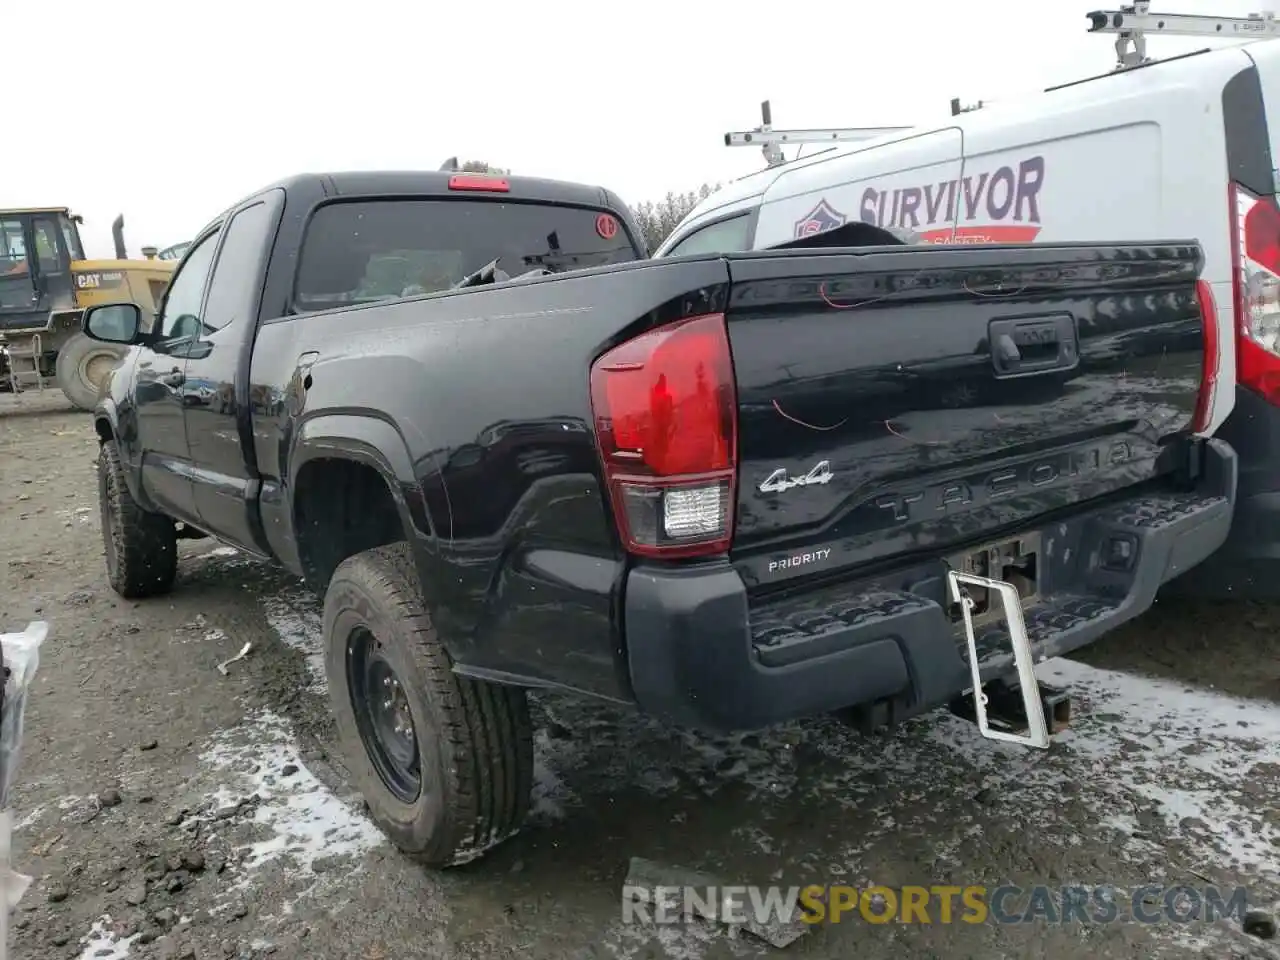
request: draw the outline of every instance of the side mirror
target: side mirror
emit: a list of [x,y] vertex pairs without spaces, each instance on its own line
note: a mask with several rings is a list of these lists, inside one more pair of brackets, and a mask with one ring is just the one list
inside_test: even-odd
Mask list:
[[91,339],[106,343],[130,345],[138,342],[142,319],[141,308],[132,302],[91,306],[85,310],[82,321],[82,330]]

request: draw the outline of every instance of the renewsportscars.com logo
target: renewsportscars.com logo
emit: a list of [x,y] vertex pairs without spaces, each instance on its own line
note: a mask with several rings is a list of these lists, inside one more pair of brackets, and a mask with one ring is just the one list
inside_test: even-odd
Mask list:
[[1127,892],[1110,885],[1031,886],[944,885],[892,887],[839,885],[777,886],[653,886],[628,884],[623,887],[622,920],[627,923],[678,924],[696,918],[737,926],[800,926],[848,922],[916,924],[1065,924],[1104,925],[1125,921],[1185,924],[1233,918],[1243,923],[1248,910],[1248,893],[1244,887],[1146,885]]

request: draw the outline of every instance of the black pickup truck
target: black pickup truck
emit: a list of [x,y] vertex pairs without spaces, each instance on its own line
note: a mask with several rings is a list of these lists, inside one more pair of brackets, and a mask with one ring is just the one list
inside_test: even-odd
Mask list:
[[347,759],[377,821],[402,849],[436,866],[467,861],[513,833],[524,819],[533,762],[526,688],[570,691],[637,707],[674,723],[716,730],[749,728],[831,711],[879,725],[951,703],[974,687],[962,602],[970,603],[982,685],[1014,675],[1010,629],[982,588],[952,593],[951,570],[1015,585],[1035,658],[1075,650],[1148,608],[1161,584],[1212,554],[1229,530],[1237,472],[1231,448],[1199,434],[1218,368],[1198,279],[1203,255],[1194,241],[985,247],[833,246],[649,260],[625,205],[603,189],[538,180],[438,173],[302,175],[260,191],[222,215],[192,241],[154,321],[127,303],[92,308],[83,321],[90,337],[132,346],[97,405],[102,521],[109,582],[126,598],[163,593],[175,582],[177,538],[206,535],[287,567],[325,596],[324,635],[332,701]]

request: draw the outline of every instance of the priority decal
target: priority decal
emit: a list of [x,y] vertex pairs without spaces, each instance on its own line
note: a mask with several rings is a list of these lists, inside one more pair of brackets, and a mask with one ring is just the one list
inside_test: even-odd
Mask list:
[[811,236],[843,226],[847,221],[846,216],[831,206],[826,200],[823,199],[807,214],[794,224],[794,237],[798,239]]

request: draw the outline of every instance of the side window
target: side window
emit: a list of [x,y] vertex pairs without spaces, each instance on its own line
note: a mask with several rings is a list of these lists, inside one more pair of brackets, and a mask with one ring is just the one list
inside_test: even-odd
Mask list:
[[41,272],[46,275],[55,274],[62,272],[62,266],[58,248],[58,229],[55,221],[46,217],[36,217],[33,222],[35,245]]
[[69,219],[63,219],[61,224],[65,243],[69,254],[72,260],[84,260],[85,258],[80,242],[78,234],[71,220]]
[[269,241],[269,234],[274,227],[273,205],[265,201],[260,201],[237,212],[224,231],[225,237],[211,280],[203,320],[206,331],[219,329],[249,314],[257,303],[259,275],[263,252]]
[[714,253],[740,252],[749,249],[749,215],[745,214],[717,222],[702,228],[687,236],[666,253],[666,257]]
[[158,323],[159,341],[155,349],[163,351],[167,341],[178,341],[191,339],[203,332],[200,316],[201,302],[206,281],[208,277],[218,234],[216,232],[202,239],[171,280]]
[[22,221],[16,220],[0,220],[0,273],[25,273],[27,269],[27,258],[25,246]]

